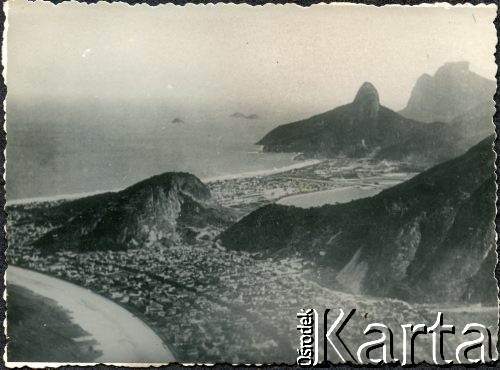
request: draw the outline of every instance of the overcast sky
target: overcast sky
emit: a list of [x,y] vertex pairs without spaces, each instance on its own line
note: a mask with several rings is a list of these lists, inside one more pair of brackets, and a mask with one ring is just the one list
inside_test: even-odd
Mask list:
[[496,70],[493,54],[497,38],[493,24],[496,7],[383,7],[336,5],[320,5],[304,8],[293,5],[256,7],[231,5],[187,6],[183,7],[168,5],[156,6],[100,3],[96,5],[65,3],[55,6],[49,2],[9,1],[8,20],[8,99],[37,100],[44,96],[55,101],[86,99],[142,101],[160,101],[169,105],[190,106],[201,105],[233,111],[245,108],[250,111],[304,107],[308,110],[329,109],[352,100],[356,91],[364,80],[372,81],[379,91],[383,104],[397,110],[404,107],[416,79],[424,72],[433,74],[439,66],[448,61],[469,60],[472,70],[493,80]]

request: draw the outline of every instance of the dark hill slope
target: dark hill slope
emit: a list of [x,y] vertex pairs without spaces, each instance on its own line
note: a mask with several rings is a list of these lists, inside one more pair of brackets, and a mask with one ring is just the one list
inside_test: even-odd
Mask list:
[[230,212],[217,205],[212,199],[208,188],[195,176],[185,173],[165,173],[140,182],[119,192],[101,194],[64,203],[46,211],[45,216],[55,224],[60,226],[52,230],[36,241],[35,245],[47,251],[59,249],[75,249],[81,251],[101,249],[122,249],[132,246],[144,245],[155,241],[174,242],[194,237],[197,230],[208,227],[219,228],[227,226],[232,218]]
[[[367,155],[381,149],[381,157],[403,159],[412,154],[419,154],[423,153],[432,161],[442,160],[454,154],[456,150],[450,150],[453,146],[453,132],[449,130],[447,125],[440,123],[436,123],[431,126],[406,118],[380,104],[377,90],[371,83],[365,82],[359,90],[353,102],[307,119],[279,126],[262,138],[257,144],[263,145],[265,151],[278,152],[302,152],[309,156],[322,156],[331,157],[341,154],[354,157]],[[405,150],[401,151],[403,142],[406,146]],[[424,150],[431,147],[433,151]],[[416,145],[406,145],[412,142]]]
[[[397,159],[403,157],[409,158],[415,161],[424,161],[430,152],[442,155],[436,159],[446,158],[448,156],[454,157],[459,155],[472,146],[488,136],[494,133],[493,116],[495,112],[495,108],[492,101],[486,101],[465,112],[456,117],[449,123],[444,123],[440,124],[436,123],[430,124],[433,130],[427,130],[418,132],[410,139],[389,147],[383,149],[377,153],[378,158],[393,159]],[[444,153],[441,147],[443,143],[443,137],[447,137],[445,146],[447,153]]]
[[340,283],[347,291],[408,299],[424,299],[450,301],[468,298],[479,300],[491,298],[491,289],[475,290],[476,278],[494,284],[493,274],[488,278],[481,269],[494,263],[494,242],[493,223],[495,212],[495,186],[493,174],[494,153],[492,149],[493,138],[489,137],[470,149],[466,154],[436,166],[401,184],[386,190],[373,197],[338,205],[306,209],[277,205],[266,206],[255,211],[232,226],[220,235],[220,242],[228,248],[259,252],[267,256],[291,255],[296,253],[321,265],[332,268],[337,274],[333,285]]

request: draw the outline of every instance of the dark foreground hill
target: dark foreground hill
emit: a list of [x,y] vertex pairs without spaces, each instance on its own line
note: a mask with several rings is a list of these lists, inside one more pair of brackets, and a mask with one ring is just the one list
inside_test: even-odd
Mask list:
[[324,283],[334,287],[339,285],[349,292],[394,297],[408,300],[451,301],[496,301],[496,284],[493,274],[496,259],[494,226],[495,202],[494,155],[491,136],[481,142],[459,157],[436,166],[401,184],[382,192],[376,196],[344,204],[305,209],[279,205],[269,205],[255,211],[232,226],[220,235],[220,242],[227,248],[260,253],[265,256],[299,255],[333,271],[335,278]]
[[434,76],[424,74],[418,79],[409,99],[407,106],[399,113],[408,118],[426,122],[433,122],[437,121],[446,122],[452,122],[456,117],[460,116],[482,104],[488,103],[490,107],[494,107],[493,97],[496,90],[496,85],[495,81],[489,80],[469,70],[469,62],[456,62],[454,63],[447,63],[438,69]]
[[212,200],[209,189],[195,176],[187,173],[166,173],[145,180],[116,193],[107,193],[67,202],[44,211],[43,217],[55,225],[60,225],[37,240],[34,244],[46,251],[61,249],[85,251],[92,250],[114,250],[137,246],[142,246],[155,242],[171,243],[184,240],[191,241],[202,231],[207,232],[207,228],[218,229],[226,227],[232,219],[231,213],[217,204]]
[[307,119],[279,126],[263,137],[257,144],[263,145],[265,151],[276,152],[300,152],[308,156],[332,157],[342,155],[357,157],[376,154],[379,158],[396,159],[407,159],[413,156],[435,163],[459,154],[459,150],[455,146],[456,134],[444,123],[427,124],[406,118],[384,106],[380,105],[378,92],[371,83],[365,82],[359,90],[353,102]]

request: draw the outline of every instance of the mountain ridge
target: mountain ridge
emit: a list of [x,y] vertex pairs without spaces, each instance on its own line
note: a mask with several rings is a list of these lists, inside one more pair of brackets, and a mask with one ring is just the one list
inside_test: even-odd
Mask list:
[[[491,265],[495,244],[491,232],[464,233],[460,246],[455,248],[454,234],[463,235],[459,230],[492,230],[495,211],[495,185],[493,173],[494,152],[492,148],[493,136],[489,136],[458,158],[441,163],[405,182],[383,191],[374,197],[362,199],[343,204],[304,209],[274,204],[260,208],[227,229],[219,237],[220,244],[228,248],[259,253],[265,257],[278,256],[285,251],[289,255],[298,255],[334,271],[336,276],[334,280],[323,282],[328,285],[341,286],[352,293],[368,294],[410,300],[432,301],[438,299],[453,301],[465,299],[487,300],[497,296],[490,291],[496,286],[492,275],[491,285],[482,292],[478,292],[471,288],[475,283],[474,276],[480,276],[482,264]],[[439,255],[462,259],[468,263],[452,264],[439,259]],[[442,289],[435,285],[444,278],[455,280]],[[474,210],[476,217],[467,217]]]
[[406,161],[425,168],[464,153],[470,146],[494,132],[492,122],[494,110],[493,98],[496,88],[496,83],[470,71],[468,62],[444,63],[433,76],[425,73],[419,77],[414,87],[406,108],[396,112],[380,104],[379,92],[371,82],[364,82],[358,90],[352,102],[302,120],[280,125],[269,132],[255,144],[263,146],[263,151],[274,152],[300,152],[305,157],[325,158],[338,156],[359,157],[368,156],[383,159]]
[[[369,82],[364,82],[352,102],[303,120],[281,125],[267,133],[256,145],[263,145],[264,151],[273,152],[301,152],[307,157],[334,157],[340,155],[355,157],[374,155],[382,159],[405,159],[413,155],[425,156],[431,162],[437,162],[449,158],[459,151],[454,148],[453,141],[454,135],[446,124],[442,123],[425,124],[402,116],[388,108],[380,104],[378,90]],[[396,150],[404,143],[409,143],[412,141],[435,148],[433,152],[425,152],[410,145],[400,153]]]
[[424,122],[433,122],[437,121],[446,122],[451,122],[457,117],[464,114],[478,105],[487,102],[494,107],[494,102],[493,98],[496,91],[496,82],[481,76],[471,71],[469,62],[463,61],[459,62],[452,62],[446,63],[437,70],[433,76],[425,73],[419,77],[412,91],[407,106],[398,113],[406,117]]

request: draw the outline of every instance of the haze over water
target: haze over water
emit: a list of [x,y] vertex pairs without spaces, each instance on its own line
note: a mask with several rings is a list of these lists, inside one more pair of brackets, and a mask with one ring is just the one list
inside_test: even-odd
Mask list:
[[[7,187],[8,200],[14,199],[119,189],[159,173],[170,171],[190,172],[202,179],[226,175],[283,167],[294,163],[292,154],[277,154],[262,153],[254,143],[267,131],[269,124],[261,122],[224,117],[201,123],[184,116],[185,123],[172,123],[170,117],[157,117],[155,124],[143,124],[140,118],[127,117],[120,123],[111,126],[79,123],[68,125],[63,122],[37,122],[25,130],[17,127],[9,127],[9,138],[7,171],[9,180]],[[146,113],[144,119],[150,119]]]
[[[157,6],[98,3],[94,5],[70,3],[58,4],[12,0],[8,4],[7,132],[7,199],[13,199],[122,188],[152,175],[167,171],[188,171],[202,178],[285,166],[291,163],[291,154],[258,154],[254,143],[275,126],[308,117],[351,101],[360,85],[368,79],[378,88],[382,104],[396,110],[404,107],[417,78],[423,73],[432,73],[448,61],[469,60],[472,70],[489,78],[494,78],[496,67],[489,45],[496,37],[490,26],[495,13],[488,9],[460,7],[449,8],[415,7],[409,17],[405,7],[374,8],[361,6],[317,5],[306,9],[294,5],[255,7],[230,5],[224,6]],[[260,115],[259,120],[229,118],[235,112]],[[421,36],[423,31],[441,36],[428,39]],[[185,123],[172,124],[176,117]]]

